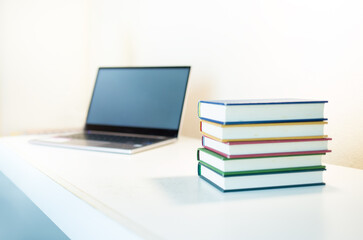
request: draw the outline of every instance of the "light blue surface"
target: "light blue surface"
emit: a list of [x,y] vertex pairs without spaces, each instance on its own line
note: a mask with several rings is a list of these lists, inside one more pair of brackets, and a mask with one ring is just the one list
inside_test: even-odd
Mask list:
[[63,239],[69,239],[40,209],[1,172],[0,173],[0,239],[13,240],[41,240],[50,239],[54,240]]

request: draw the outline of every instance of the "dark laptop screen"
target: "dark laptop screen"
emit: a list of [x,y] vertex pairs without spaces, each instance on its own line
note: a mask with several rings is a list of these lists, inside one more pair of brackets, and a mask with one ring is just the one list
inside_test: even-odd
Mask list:
[[98,73],[92,98],[89,110],[86,124],[90,126],[96,125],[101,126],[111,126],[131,129],[136,128],[173,130],[178,130],[182,111],[190,68],[186,67],[146,67],[144,68],[100,68]]

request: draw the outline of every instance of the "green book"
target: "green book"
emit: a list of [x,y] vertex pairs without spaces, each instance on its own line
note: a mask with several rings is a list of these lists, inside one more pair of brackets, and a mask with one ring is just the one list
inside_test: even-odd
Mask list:
[[224,157],[214,152],[204,148],[199,148],[197,152],[197,158],[202,164],[219,173],[223,176],[245,174],[266,173],[286,171],[305,170],[313,170],[317,169],[320,170],[324,168],[321,163],[321,159],[324,154],[297,155],[285,156],[254,157],[250,158],[235,158],[233,159]]

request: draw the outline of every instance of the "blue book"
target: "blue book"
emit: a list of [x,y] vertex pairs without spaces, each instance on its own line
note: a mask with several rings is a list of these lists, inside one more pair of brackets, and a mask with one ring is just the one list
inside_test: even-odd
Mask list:
[[324,104],[329,101],[317,100],[293,99],[258,99],[256,100],[226,100],[204,101],[199,101],[198,106],[198,115],[200,119],[224,125],[235,124],[271,123],[295,122],[299,122],[322,121],[327,120],[324,116]]
[[203,162],[199,161],[198,166],[198,175],[203,179],[218,189],[223,192],[239,191],[254,190],[280,188],[301,187],[310,186],[325,185],[322,174],[325,169],[325,166],[316,166],[300,168],[273,169],[239,172],[231,172],[227,174]]

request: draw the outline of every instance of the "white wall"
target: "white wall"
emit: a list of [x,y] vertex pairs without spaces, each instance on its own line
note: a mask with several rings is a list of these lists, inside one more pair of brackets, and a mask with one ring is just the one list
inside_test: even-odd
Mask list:
[[270,1],[181,1],[159,1],[141,1],[133,22],[134,44],[134,63],[140,65],[159,65],[188,64],[192,65],[192,74],[184,134],[198,136],[198,121],[196,117],[197,99],[225,99],[293,97],[329,100],[325,112],[330,121],[326,132],[334,139],[330,145],[334,152],[326,157],[326,161],[363,168],[361,144],[363,135],[363,130],[360,126],[363,121],[363,96],[362,92],[363,84],[363,1]]
[[88,54],[88,9],[86,1],[60,0],[56,1],[38,0],[31,1],[21,0],[0,0],[0,111],[0,134],[6,135],[47,129],[80,127],[84,121],[84,116],[88,94],[85,90],[87,83],[86,75],[88,68],[86,59]]
[[[187,102],[183,134],[198,137],[197,100],[203,99],[277,98],[288,97],[323,99],[329,100],[325,113],[329,119],[328,134],[334,138],[330,146],[334,151],[325,158],[330,162],[363,167],[360,161],[363,155],[359,145],[363,136],[363,128],[358,127],[363,120],[362,106],[363,97],[360,93],[363,86],[363,2],[358,0],[308,1],[207,1],[195,0],[178,1],[156,0],[118,1],[114,0],[66,1],[38,1],[42,7],[36,8],[31,4],[25,8],[18,8],[27,1],[0,1],[6,7],[0,7],[0,34],[6,36],[0,40],[0,79],[3,83],[1,97],[3,133],[33,128],[73,126],[83,121],[95,75],[98,66],[142,65],[191,65],[192,69]],[[61,97],[68,91],[71,96],[68,101]],[[42,17],[34,17],[45,11],[50,12]],[[56,96],[46,103],[44,99],[49,96]],[[20,37],[34,36],[24,42]],[[68,19],[64,22],[60,20],[65,14]],[[47,66],[47,71],[41,71],[41,66]],[[36,14],[27,14],[30,10]],[[23,121],[28,115],[29,121]],[[54,78],[54,71],[59,74]]]
[[128,66],[132,64],[132,50],[131,46],[132,38],[130,31],[133,11],[130,11],[132,4],[127,1],[111,0],[89,0],[89,35],[88,39],[90,43],[89,46],[89,56],[87,61],[89,61],[90,69],[88,76],[91,83],[91,89],[93,89],[93,85],[96,75],[98,67],[103,66]]

